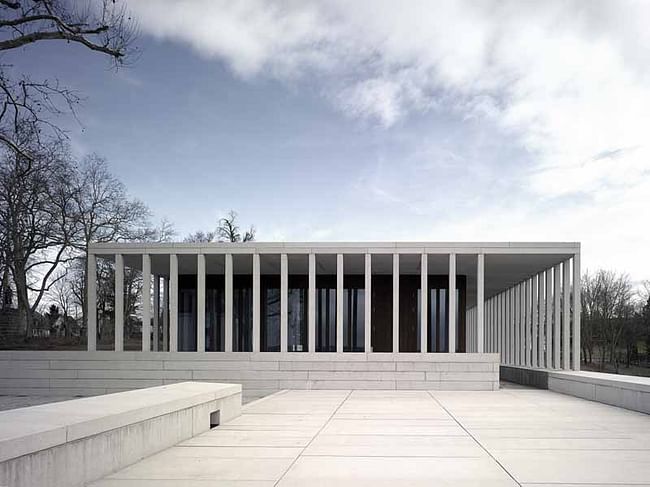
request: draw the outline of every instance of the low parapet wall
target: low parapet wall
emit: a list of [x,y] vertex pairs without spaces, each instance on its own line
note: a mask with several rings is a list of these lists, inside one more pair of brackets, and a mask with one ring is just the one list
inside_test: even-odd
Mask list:
[[642,377],[594,372],[582,371],[559,371],[510,366],[501,366],[501,375],[503,379],[508,381],[550,390],[569,395],[645,413],[650,415],[650,377]]
[[245,400],[255,399],[283,389],[413,389],[446,390],[497,390],[499,381],[498,354],[376,353],[321,353],[127,352],[98,351],[94,352],[14,351],[0,353],[0,394],[23,394],[68,396],[101,394],[130,389],[149,387],[188,380],[233,383],[241,384]]
[[239,416],[241,409],[241,385],[185,382],[176,384],[42,405],[0,412],[0,485],[12,487],[40,486],[57,487],[73,487],[80,486],[109,474],[141,459],[208,430],[214,425]]

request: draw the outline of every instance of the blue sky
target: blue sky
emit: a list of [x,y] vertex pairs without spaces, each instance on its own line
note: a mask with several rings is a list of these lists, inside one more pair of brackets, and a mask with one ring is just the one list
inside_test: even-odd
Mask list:
[[586,268],[607,267],[629,272],[634,279],[650,278],[650,233],[644,221],[650,198],[648,132],[650,113],[648,7],[642,2],[548,2],[533,4],[518,2],[439,2],[407,2],[398,9],[391,2],[183,2],[155,1],[127,3],[140,26],[139,56],[127,69],[111,70],[107,60],[72,46],[42,45],[26,49],[13,62],[36,78],[56,77],[85,96],[77,121],[65,120],[76,154],[96,152],[104,156],[132,194],[146,202],[157,217],[173,220],[181,237],[193,230],[213,228],[217,217],[234,208],[244,224],[256,224],[259,240],[581,240]]

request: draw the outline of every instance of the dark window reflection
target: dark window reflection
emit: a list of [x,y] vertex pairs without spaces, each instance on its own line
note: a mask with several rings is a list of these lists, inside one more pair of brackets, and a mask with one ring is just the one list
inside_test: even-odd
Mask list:
[[307,313],[308,299],[308,276],[289,276],[288,303],[288,351],[293,352],[300,352],[307,351],[308,347],[308,317]]
[[428,338],[429,352],[447,352],[448,348],[448,342],[447,338],[448,330],[448,316],[447,312],[448,306],[447,289],[430,288],[429,293],[429,334]]
[[280,276],[262,276],[260,281],[261,287],[260,291],[261,317],[260,343],[261,351],[276,352],[280,352],[280,316],[281,312],[280,305]]
[[206,278],[206,322],[205,341],[206,351],[224,351],[224,346],[225,319],[224,306],[225,302],[224,279],[224,275],[208,275]]
[[197,311],[197,301],[196,290],[197,288],[196,275],[179,275],[178,314],[178,351],[196,351]]
[[316,352],[336,352],[336,276],[329,276],[317,276],[316,289],[317,298],[316,307]]
[[242,351],[247,352],[252,351],[252,276],[234,276],[233,281],[233,351]]
[[364,276],[345,276],[344,281],[343,306],[343,337],[344,341],[343,346],[344,352],[364,352],[364,333],[365,301]]

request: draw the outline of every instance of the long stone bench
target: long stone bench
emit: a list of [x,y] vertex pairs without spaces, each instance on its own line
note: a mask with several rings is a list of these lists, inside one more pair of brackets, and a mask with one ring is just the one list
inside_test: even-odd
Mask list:
[[13,487],[34,486],[62,487],[80,486],[109,474],[141,459],[205,431],[240,414],[241,408],[241,385],[227,384],[184,382],[162,386],[72,400],[0,412],[0,485]]
[[507,365],[509,366],[501,366],[501,376],[504,380],[549,390],[644,413],[650,414],[650,377],[642,377],[585,371],[568,371],[537,369]]

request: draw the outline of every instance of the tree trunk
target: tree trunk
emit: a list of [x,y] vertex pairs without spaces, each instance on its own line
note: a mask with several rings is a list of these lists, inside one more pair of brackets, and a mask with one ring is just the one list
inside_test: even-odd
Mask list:
[[27,280],[24,270],[24,266],[16,265],[13,273],[14,275],[14,281],[16,286],[17,302],[20,326],[24,327],[25,337],[28,338],[32,336],[33,322],[33,317],[28,295]]

